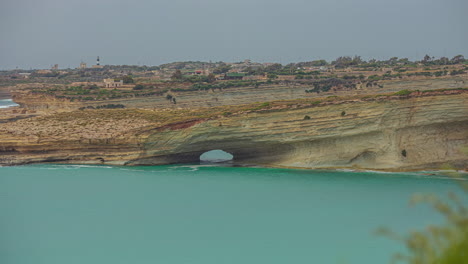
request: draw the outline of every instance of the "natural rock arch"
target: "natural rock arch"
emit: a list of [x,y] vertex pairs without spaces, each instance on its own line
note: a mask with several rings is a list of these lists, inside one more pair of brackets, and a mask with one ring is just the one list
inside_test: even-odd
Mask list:
[[200,162],[209,162],[214,163],[223,162],[232,161],[234,157],[232,154],[227,152],[220,149],[214,149],[216,150],[211,150],[203,153],[203,154],[200,155]]

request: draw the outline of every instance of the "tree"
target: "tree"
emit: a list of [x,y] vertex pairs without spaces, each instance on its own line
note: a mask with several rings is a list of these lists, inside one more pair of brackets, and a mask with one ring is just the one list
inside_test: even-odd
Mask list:
[[132,90],[143,90],[144,88],[144,86],[140,84],[138,84],[132,88],[134,89]]
[[172,74],[171,79],[174,80],[181,80],[183,77],[182,72],[178,69]]
[[210,73],[207,77],[207,81],[208,83],[212,83],[217,80],[216,79],[216,78],[214,74],[212,73]]
[[258,74],[258,70],[254,69],[253,67],[249,66],[250,67],[246,67],[243,71],[244,72],[248,75],[256,75]]
[[[347,56],[340,56],[342,57],[338,57],[334,62],[333,60],[332,65],[335,65],[336,68],[344,68],[348,66],[353,64],[353,60],[351,57]],[[357,58],[356,61],[358,60]]]
[[407,58],[402,58],[398,60],[399,63],[404,64],[404,65],[409,64],[409,59]]
[[451,60],[451,63],[454,64],[462,63],[466,60],[465,59],[463,55],[456,55],[458,56],[454,56]]
[[446,57],[442,57],[434,62],[437,64],[440,65],[446,65],[450,64],[450,60]]
[[314,60],[316,61],[312,61],[311,64],[313,66],[323,66],[327,65],[327,62],[324,60]]
[[212,73],[218,74],[222,74],[226,73],[231,69],[231,65],[228,65],[224,63],[222,63],[212,71],[214,72]]
[[279,77],[277,75],[272,73],[268,73],[267,76],[268,79],[275,79]]
[[421,62],[424,64],[427,64],[431,62],[432,60],[432,58],[428,55],[426,54]]
[[397,60],[398,62],[398,57],[394,57],[390,58],[387,62],[389,65],[393,65],[396,64]]
[[134,83],[134,81],[131,75],[125,75],[127,76],[123,76],[122,79],[124,84],[130,84]]
[[275,73],[279,72],[283,68],[281,64],[277,63],[270,65],[264,68],[265,72],[270,73]]
[[363,62],[360,56],[354,56],[351,62],[351,65],[358,65],[362,63]]

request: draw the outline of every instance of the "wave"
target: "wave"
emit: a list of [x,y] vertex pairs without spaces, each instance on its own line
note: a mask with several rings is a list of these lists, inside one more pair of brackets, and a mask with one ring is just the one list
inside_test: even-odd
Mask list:
[[201,168],[208,167],[223,167],[222,164],[215,164],[207,163],[209,164],[197,165],[182,165],[169,167],[169,169],[173,170],[176,169],[191,169],[187,171],[197,171]]
[[20,106],[19,105],[15,103],[12,99],[1,99],[0,102],[0,108],[7,108],[16,106]]
[[114,167],[110,166],[92,165],[51,165],[50,167],[42,168],[45,169],[53,169],[51,170],[58,169],[72,169],[89,168],[95,168],[110,169]]

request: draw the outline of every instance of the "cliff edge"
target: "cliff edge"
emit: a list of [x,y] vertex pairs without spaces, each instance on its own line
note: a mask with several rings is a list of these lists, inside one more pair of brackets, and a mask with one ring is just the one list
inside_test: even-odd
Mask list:
[[118,109],[108,110],[86,110],[43,115],[21,119],[10,119],[0,123],[0,165],[13,165],[40,162],[57,162],[126,165],[152,165],[193,162],[198,162],[200,155],[209,150],[221,149],[232,154],[236,163],[305,168],[349,168],[395,170],[437,169],[443,164],[448,163],[459,168],[468,168],[468,159],[462,148],[468,147],[468,92],[464,89],[453,92],[414,93],[403,96],[378,96],[370,98],[354,98],[313,100],[309,99],[191,110],[187,109],[171,110]]

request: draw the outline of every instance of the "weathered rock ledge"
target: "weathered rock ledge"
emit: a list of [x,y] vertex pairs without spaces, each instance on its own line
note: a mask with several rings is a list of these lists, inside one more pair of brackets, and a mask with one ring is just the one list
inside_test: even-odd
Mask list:
[[90,101],[73,101],[63,98],[57,98],[52,91],[48,94],[36,93],[35,89],[54,88],[56,86],[49,84],[21,84],[11,87],[13,99],[25,109],[42,111],[46,110],[57,111],[67,111],[76,110],[82,107],[95,107],[107,104],[120,104],[124,105],[128,108],[136,108],[155,109],[170,108],[175,109],[180,108],[197,109],[195,108],[246,104],[258,102],[263,102],[272,101],[280,99],[285,100],[307,99],[318,98],[329,96],[350,96],[374,94],[384,94],[393,93],[404,89],[411,90],[429,90],[450,88],[450,89],[467,87],[468,79],[467,74],[455,77],[452,76],[444,78],[428,78],[412,80],[389,80],[379,82],[384,88],[368,88],[362,84],[358,85],[357,89],[323,92],[319,94],[315,93],[306,93],[305,90],[312,89],[314,86],[306,85],[287,84],[279,85],[263,85],[259,88],[247,87],[230,88],[222,90],[218,89],[207,91],[197,91],[171,92],[172,95],[177,98],[177,104],[174,104],[164,96],[135,97]]
[[198,162],[201,154],[212,149],[221,149],[234,155],[235,162],[242,164],[258,164],[266,166],[278,166],[308,168],[351,168],[391,170],[436,169],[446,162],[458,168],[468,168],[468,159],[462,148],[468,147],[468,92],[454,93],[383,100],[349,100],[343,103],[323,104],[311,107],[281,108],[259,111],[245,111],[238,114],[205,116],[198,114],[191,115],[190,110],[180,110],[177,114],[185,118],[173,118],[176,112],[163,114],[148,110],[106,110],[78,111],[24,119],[0,124],[0,165],[14,165],[41,162],[58,162],[126,165],[155,165],[177,163]]

